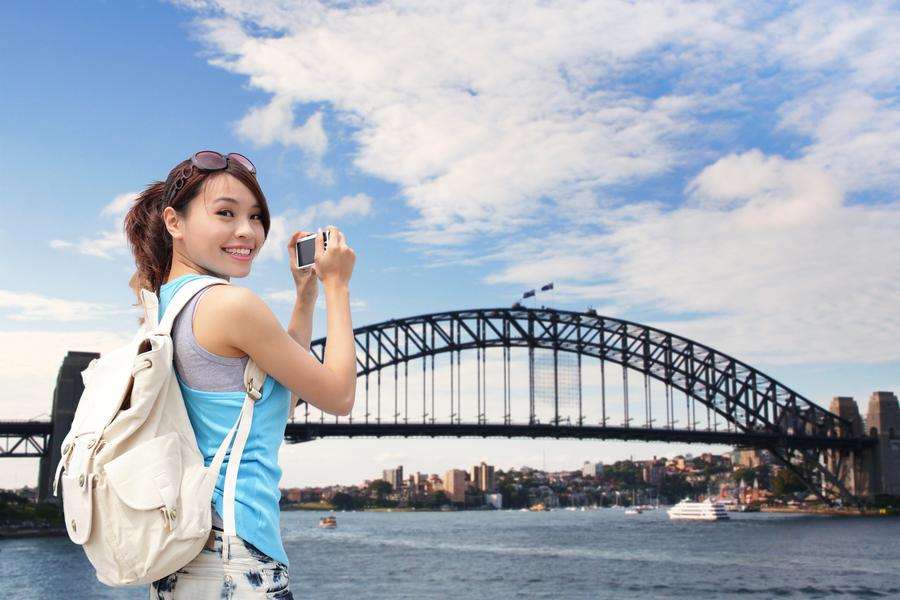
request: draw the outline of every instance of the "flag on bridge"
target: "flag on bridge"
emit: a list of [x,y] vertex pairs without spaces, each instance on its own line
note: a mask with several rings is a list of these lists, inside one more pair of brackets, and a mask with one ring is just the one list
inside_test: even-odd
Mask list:
[[535,296],[535,290],[533,289],[528,291],[523,294],[523,299],[526,298]]
[[553,282],[550,283],[541,287],[541,291],[545,291],[552,290],[554,289],[553,284]]

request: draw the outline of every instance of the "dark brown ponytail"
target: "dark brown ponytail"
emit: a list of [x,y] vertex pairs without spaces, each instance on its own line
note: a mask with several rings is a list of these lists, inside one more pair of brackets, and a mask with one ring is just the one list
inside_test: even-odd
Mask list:
[[137,269],[130,283],[138,300],[140,289],[148,289],[158,294],[171,265],[172,253],[172,240],[162,218],[164,198],[164,182],[158,181],[145,188],[126,215],[124,225],[125,233],[135,259]]
[[[172,265],[173,243],[162,216],[164,209],[170,205],[181,217],[186,214],[188,203],[199,194],[202,184],[207,178],[227,173],[234,176],[250,189],[260,204],[261,219],[266,237],[270,227],[270,215],[267,202],[255,176],[235,161],[229,160],[225,169],[216,171],[205,171],[193,167],[189,158],[183,161],[171,170],[165,182],[157,181],[148,186],[137,198],[125,217],[124,224],[125,235],[135,259],[136,270],[129,282],[137,300],[136,306],[140,305],[140,289],[147,289],[159,296],[161,287],[167,278]],[[165,198],[165,190],[181,175],[187,176],[180,188],[169,198]],[[139,317],[139,323],[143,325],[143,317]]]

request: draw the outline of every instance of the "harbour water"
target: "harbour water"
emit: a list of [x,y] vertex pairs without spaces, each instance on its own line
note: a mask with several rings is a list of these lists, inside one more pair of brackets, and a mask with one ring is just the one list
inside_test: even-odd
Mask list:
[[[549,512],[492,511],[444,512],[337,512],[337,529],[318,529],[321,512],[287,512],[282,515],[283,536],[291,564],[292,590],[297,598],[436,598],[458,596],[500,598],[754,598],[900,598],[900,519],[827,517],[795,514],[730,513],[731,521],[709,523],[670,521],[663,509],[632,516],[615,509],[579,511],[557,510]],[[64,537],[0,540],[0,598],[126,599],[147,597],[147,586],[113,589],[98,583],[82,550]]]

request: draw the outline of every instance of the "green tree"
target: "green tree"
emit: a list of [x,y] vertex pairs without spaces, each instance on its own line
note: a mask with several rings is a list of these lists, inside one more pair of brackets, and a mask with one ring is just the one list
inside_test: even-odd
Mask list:
[[336,492],[331,501],[336,510],[351,510],[356,507],[356,502],[352,495],[343,492]]
[[369,497],[373,494],[375,494],[375,506],[384,507],[387,503],[385,500],[384,496],[392,492],[393,489],[390,483],[382,479],[376,479],[370,483],[367,489]]
[[777,496],[783,496],[797,492],[803,491],[807,489],[806,487],[792,470],[784,468],[771,478],[772,489],[772,493]]

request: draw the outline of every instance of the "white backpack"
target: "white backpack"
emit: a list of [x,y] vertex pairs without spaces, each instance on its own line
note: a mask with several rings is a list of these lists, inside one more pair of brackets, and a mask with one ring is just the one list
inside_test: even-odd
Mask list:
[[108,585],[146,584],[173,573],[197,556],[207,541],[211,526],[211,497],[227,450],[234,437],[225,479],[223,514],[225,534],[235,535],[234,502],[238,468],[252,420],[254,402],[260,398],[266,375],[250,358],[244,376],[247,393],[238,420],[226,436],[207,469],[199,449],[184,404],[174,367],[171,332],[174,319],[191,297],[207,286],[229,283],[219,278],[198,278],[183,285],[174,296],[163,317],[158,323],[158,297],[146,289],[140,290],[146,320],[131,342],[92,361],[82,373],[85,389],[78,404],[71,429],[63,441],[61,458],[54,481],[54,494],[62,471],[63,507],[68,534],[73,542],[82,545],[101,582]]

